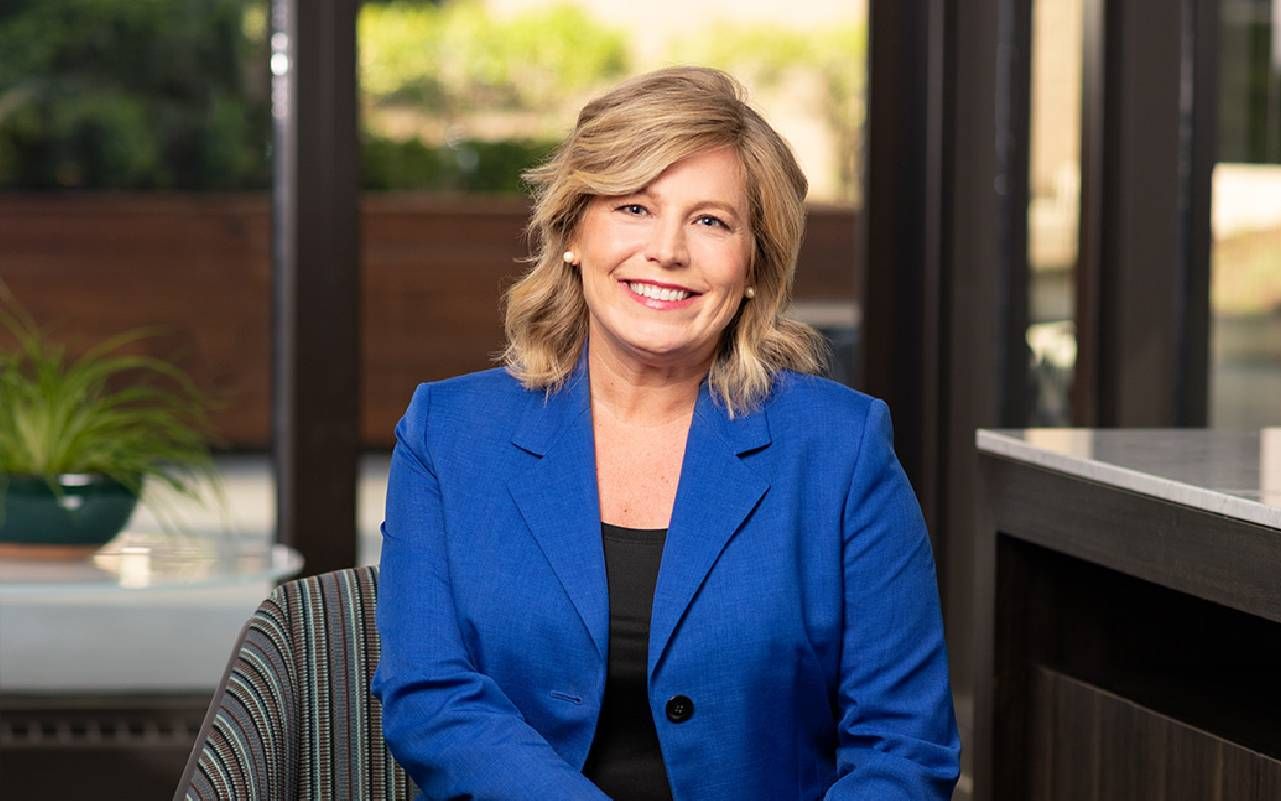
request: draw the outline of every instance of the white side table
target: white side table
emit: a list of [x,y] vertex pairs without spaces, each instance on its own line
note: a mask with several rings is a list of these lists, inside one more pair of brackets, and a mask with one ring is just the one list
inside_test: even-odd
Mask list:
[[289,547],[268,543],[266,533],[250,536],[218,533],[176,535],[137,529],[128,530],[91,557],[75,561],[41,561],[0,558],[0,694],[207,692],[216,687],[241,626],[278,581],[301,571],[302,559]]

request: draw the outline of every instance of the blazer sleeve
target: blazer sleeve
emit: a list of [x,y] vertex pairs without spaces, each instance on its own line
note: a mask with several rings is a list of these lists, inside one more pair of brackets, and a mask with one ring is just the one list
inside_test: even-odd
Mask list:
[[607,796],[560,756],[536,730],[529,726],[498,685],[472,664],[458,626],[450,585],[440,487],[426,440],[429,387],[421,385],[396,430],[397,441],[391,461],[381,559],[377,622],[381,640],[381,659],[370,687],[382,702],[384,734],[390,751],[429,798],[487,801],[539,798],[608,801]]
[[953,710],[935,570],[930,543],[917,500],[893,451],[889,409],[876,399],[869,411],[844,511],[843,574],[844,627],[838,692],[839,712],[837,759],[838,778],[825,797],[831,800],[875,798],[884,801],[950,800],[959,771],[960,745]]

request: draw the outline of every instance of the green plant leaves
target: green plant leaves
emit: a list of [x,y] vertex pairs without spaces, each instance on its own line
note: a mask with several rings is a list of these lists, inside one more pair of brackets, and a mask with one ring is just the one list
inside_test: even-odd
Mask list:
[[0,475],[40,476],[50,479],[66,473],[98,473],[108,475],[141,495],[145,479],[152,478],[185,495],[197,498],[200,483],[218,483],[206,443],[212,434],[209,416],[210,402],[179,367],[155,357],[123,352],[127,347],[158,333],[150,329],[131,330],[103,341],[72,361],[62,347],[48,341],[32,319],[0,285],[0,328],[8,331],[16,345],[10,350],[0,350]]

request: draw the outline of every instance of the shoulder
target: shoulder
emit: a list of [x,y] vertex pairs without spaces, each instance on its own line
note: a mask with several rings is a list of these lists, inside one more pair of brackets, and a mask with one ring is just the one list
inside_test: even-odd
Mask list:
[[771,423],[795,421],[813,425],[817,415],[823,415],[826,422],[835,423],[843,421],[860,423],[885,408],[884,403],[876,398],[827,378],[785,370],[776,375],[774,387],[766,404]]
[[415,389],[410,405],[410,412],[419,406],[424,414],[430,409],[432,414],[454,414],[477,410],[477,406],[488,408],[495,404],[514,403],[527,396],[529,392],[504,368],[499,367],[434,381],[421,383]]
[[819,452],[832,450],[847,454],[858,454],[868,435],[892,447],[892,436],[888,406],[879,399],[824,377],[782,370],[776,377],[774,388],[767,401],[765,409],[773,435],[785,434],[803,447]]
[[504,367],[498,367],[425,383],[419,384],[414,393],[414,402],[420,399],[429,400],[433,413],[456,413],[475,408],[477,404],[488,406],[496,403],[515,402],[526,397],[529,393]]
[[530,393],[504,368],[499,367],[440,380],[418,384],[406,411],[397,428],[398,438],[416,440],[428,431],[451,430],[477,433],[510,419],[513,413],[524,404]]

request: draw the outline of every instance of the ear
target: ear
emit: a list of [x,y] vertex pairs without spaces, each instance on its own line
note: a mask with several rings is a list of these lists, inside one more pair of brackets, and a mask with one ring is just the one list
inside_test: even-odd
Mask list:
[[573,263],[578,264],[581,259],[581,251],[579,250],[576,231],[569,231],[562,241],[562,253],[574,253]]

